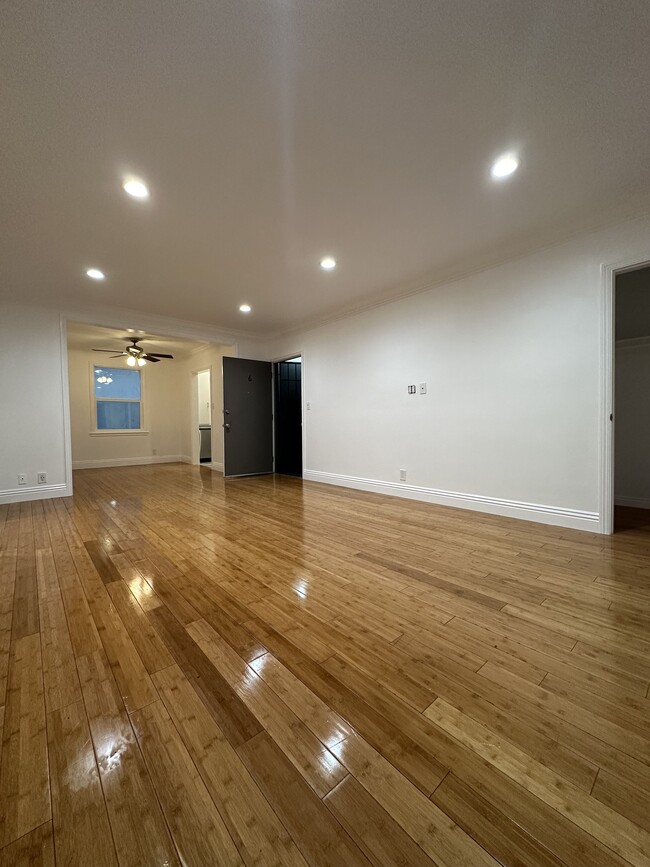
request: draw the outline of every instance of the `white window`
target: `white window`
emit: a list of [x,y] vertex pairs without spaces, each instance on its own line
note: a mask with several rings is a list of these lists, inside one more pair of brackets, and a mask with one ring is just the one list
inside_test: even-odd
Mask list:
[[121,431],[141,431],[143,426],[142,388],[141,371],[121,368],[93,366],[93,415],[96,432]]

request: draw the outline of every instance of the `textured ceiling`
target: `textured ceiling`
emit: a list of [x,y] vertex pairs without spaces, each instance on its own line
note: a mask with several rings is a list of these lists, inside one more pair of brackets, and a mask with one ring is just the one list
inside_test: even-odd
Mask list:
[[[647,0],[448,0],[209,0],[50,1],[6,0],[0,11],[2,154],[0,161],[0,296],[75,306],[110,305],[240,330],[275,332],[512,255],[650,206],[649,11]],[[521,170],[499,185],[488,178],[491,159],[510,148],[521,152]],[[131,201],[120,189],[125,172],[143,176],[153,192],[148,202]],[[340,267],[326,274],[317,265],[323,254],[335,255]],[[107,281],[95,284],[83,275],[90,265],[105,270]],[[237,312],[243,300],[254,306],[250,317]]]

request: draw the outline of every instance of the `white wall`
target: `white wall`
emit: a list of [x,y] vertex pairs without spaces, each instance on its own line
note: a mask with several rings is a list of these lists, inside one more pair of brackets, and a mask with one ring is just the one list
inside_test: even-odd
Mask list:
[[[304,413],[305,477],[592,530],[598,529],[600,460],[601,379],[602,264],[640,261],[650,258],[650,219],[632,221],[323,326],[270,341],[264,350],[268,358],[303,353],[303,398],[312,408]],[[427,381],[428,394],[408,396],[406,386]],[[399,468],[407,469],[407,483],[399,484]]]
[[617,346],[616,351],[615,414],[616,419],[615,438],[615,494],[616,504],[650,508],[650,338],[644,344]]
[[[110,466],[139,463],[173,461],[184,459],[186,453],[181,450],[185,407],[184,383],[181,363],[174,361],[147,365],[141,370],[143,378],[143,416],[146,433],[93,435],[94,423],[92,415],[91,384],[92,366],[97,363],[97,356],[90,352],[71,348],[68,354],[69,364],[70,410],[73,467]],[[118,359],[117,366],[123,366],[124,362]],[[185,420],[189,424],[189,412]]]
[[[69,495],[69,465],[64,434],[66,423],[66,387],[65,342],[62,338],[59,313],[4,303],[0,310],[0,503],[54,496]],[[47,472],[47,485],[36,485],[38,472]],[[27,475],[27,485],[19,486],[16,479],[19,472]]]

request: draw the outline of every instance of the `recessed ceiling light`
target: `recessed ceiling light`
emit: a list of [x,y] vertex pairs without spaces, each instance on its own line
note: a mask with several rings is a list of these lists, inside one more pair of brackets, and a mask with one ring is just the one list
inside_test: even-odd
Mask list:
[[134,198],[143,200],[149,198],[149,190],[144,182],[136,178],[126,178],[123,184],[123,188],[127,194]]
[[85,271],[87,276],[94,280],[105,280],[105,274],[100,270],[96,268],[90,268]]
[[250,313],[252,309],[250,305],[245,303],[241,305],[240,304],[239,310],[243,313]]
[[513,174],[519,166],[519,159],[515,154],[509,153],[498,158],[493,164],[490,171],[492,178],[496,180],[505,178]]
[[336,260],[329,256],[322,258],[320,262],[320,266],[322,269],[327,271],[332,270],[336,267]]

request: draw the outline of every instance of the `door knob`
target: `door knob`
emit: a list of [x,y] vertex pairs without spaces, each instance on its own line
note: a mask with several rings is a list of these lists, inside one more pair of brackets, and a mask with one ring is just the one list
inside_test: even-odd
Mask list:
[[224,423],[223,426],[224,429],[229,430],[231,426],[230,425],[229,423]]

